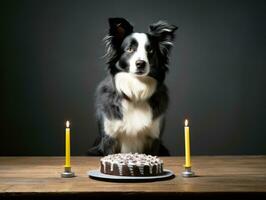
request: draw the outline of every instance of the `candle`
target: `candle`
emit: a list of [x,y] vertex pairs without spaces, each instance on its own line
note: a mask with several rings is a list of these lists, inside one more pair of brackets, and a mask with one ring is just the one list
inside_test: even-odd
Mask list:
[[64,178],[70,178],[75,177],[75,174],[72,170],[71,172],[70,157],[70,130],[69,125],[70,127],[70,122],[68,121],[66,121],[65,138],[65,161],[64,172],[61,173],[61,177]]
[[70,162],[70,130],[69,125],[70,127],[70,122],[68,121],[66,121],[65,137],[65,167],[69,167],[69,168],[71,167]]
[[184,167],[188,168],[191,167],[190,151],[190,133],[188,125],[188,121],[186,118],[185,123],[184,131],[185,133],[185,163]]

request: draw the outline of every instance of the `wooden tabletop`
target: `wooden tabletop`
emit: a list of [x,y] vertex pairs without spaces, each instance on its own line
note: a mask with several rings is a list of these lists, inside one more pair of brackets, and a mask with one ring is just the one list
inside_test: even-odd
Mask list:
[[136,183],[118,183],[98,181],[87,177],[87,171],[99,168],[99,157],[72,157],[72,168],[77,177],[68,179],[59,177],[63,169],[64,157],[0,157],[0,197],[43,195],[57,196],[72,195],[80,195],[84,197],[106,195],[127,195],[131,196],[138,195],[147,196],[151,195],[162,196],[179,196],[184,197],[187,195],[205,195],[210,196],[219,194],[219,196],[229,194],[233,195],[240,194],[244,194],[261,195],[266,196],[266,156],[196,156],[192,158],[193,169],[196,173],[197,177],[191,178],[184,178],[179,175],[183,169],[182,165],[184,162],[184,157],[162,157],[164,164],[164,168],[171,170],[176,174],[175,178],[168,180],[152,182]]

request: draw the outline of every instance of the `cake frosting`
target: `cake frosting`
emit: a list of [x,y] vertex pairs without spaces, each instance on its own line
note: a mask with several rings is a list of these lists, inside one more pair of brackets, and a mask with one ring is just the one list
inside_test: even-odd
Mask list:
[[133,153],[135,154],[129,153],[120,153],[118,154],[112,154],[104,157],[100,159],[101,165],[101,172],[105,174],[108,174],[122,176],[150,176],[159,175],[163,173],[163,161],[156,156],[154,156],[143,154]]

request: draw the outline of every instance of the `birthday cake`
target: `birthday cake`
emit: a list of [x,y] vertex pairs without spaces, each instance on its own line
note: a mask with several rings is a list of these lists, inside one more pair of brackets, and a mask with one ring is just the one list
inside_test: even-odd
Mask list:
[[112,154],[101,158],[100,162],[101,166],[100,169],[101,173],[120,176],[152,176],[161,175],[163,172],[163,161],[158,158],[157,156],[153,156],[144,154],[140,154],[136,153],[135,154],[129,153],[121,153],[117,154]]

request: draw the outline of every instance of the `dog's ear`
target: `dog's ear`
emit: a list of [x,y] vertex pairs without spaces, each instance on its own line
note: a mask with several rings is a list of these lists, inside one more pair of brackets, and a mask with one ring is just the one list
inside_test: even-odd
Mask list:
[[109,26],[110,26],[109,30],[109,34],[103,39],[106,45],[106,53],[104,57],[106,58],[107,63],[111,64],[112,63],[117,59],[117,52],[118,52],[122,42],[123,42],[124,38],[133,32],[133,27],[128,21],[123,18],[109,18]]
[[110,25],[109,32],[109,36],[113,37],[112,38],[112,42],[115,47],[120,46],[125,37],[133,32],[133,27],[128,21],[123,18],[109,18],[109,27]]
[[150,27],[149,34],[156,38],[159,44],[159,48],[162,54],[167,56],[167,55],[169,51],[173,45],[173,41],[175,36],[175,31],[179,28],[174,25],[171,25],[164,21],[159,21],[155,23],[150,25],[149,29]]

